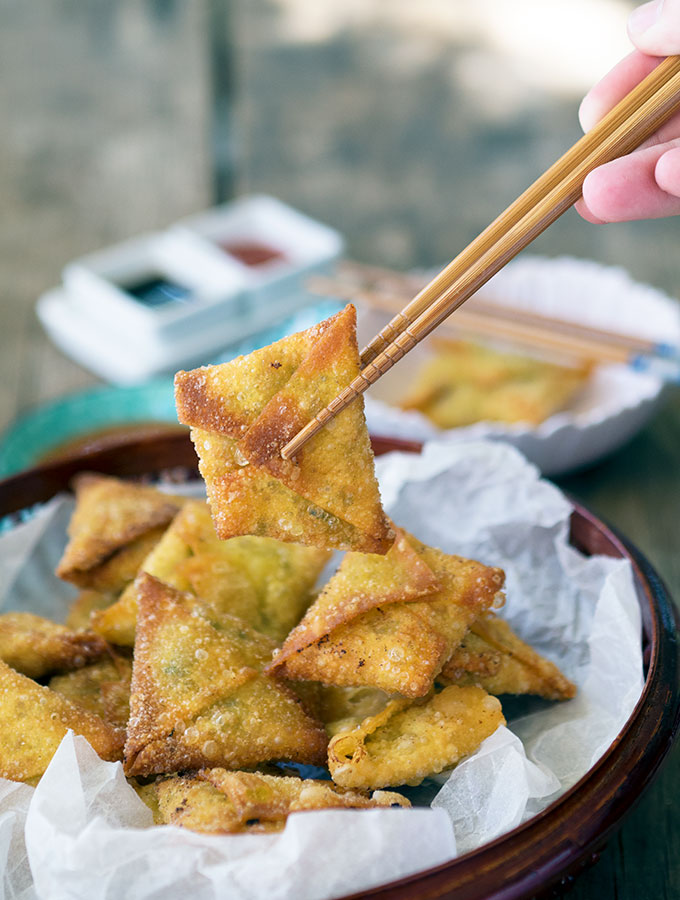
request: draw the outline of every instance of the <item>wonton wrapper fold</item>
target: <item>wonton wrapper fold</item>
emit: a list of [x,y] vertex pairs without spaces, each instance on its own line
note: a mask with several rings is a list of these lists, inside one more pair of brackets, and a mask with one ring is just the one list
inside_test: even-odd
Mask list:
[[346,554],[338,570],[324,588],[301,622],[286,638],[284,646],[276,655],[270,668],[272,672],[294,654],[316,642],[337,627],[376,607],[391,603],[415,600],[434,593],[440,589],[440,584],[431,569],[410,544],[406,535],[401,529],[395,528],[396,540],[386,555],[351,553]]
[[[328,551],[296,544],[288,544],[269,538],[246,536],[223,540],[217,538],[208,505],[203,501],[193,500],[186,503],[142,565],[142,570],[180,590],[189,590],[214,609],[237,616],[253,628],[281,642],[304,613],[312,597],[312,591],[320,573],[330,556]],[[137,607],[136,587],[134,583],[128,586],[115,604],[93,616],[93,628],[110,642],[129,647],[134,641]]]
[[314,327],[281,340],[261,350],[220,365],[176,373],[175,390],[179,421],[191,427],[218,534],[222,538],[243,534],[266,535],[280,540],[314,544],[321,547],[385,553],[394,539],[382,509],[361,397],[350,404],[302,448],[295,460],[282,460],[280,450],[294,435],[360,373],[355,310],[350,306]]
[[126,774],[149,774],[212,767],[240,768],[278,759],[317,765],[324,757],[327,740],[322,726],[309,716],[292,690],[261,673],[274,643],[234,617],[216,613],[190,595],[178,591],[144,573],[137,580],[139,611],[131,693],[131,710],[125,754]]
[[40,678],[46,675],[78,668],[107,654],[108,646],[99,635],[85,631],[76,631],[35,614],[24,612],[11,612],[0,615],[0,658],[14,669],[32,678]]
[[[394,601],[377,606],[357,615],[357,606],[351,602],[345,605],[351,616],[311,644],[288,653],[286,643],[267,670],[294,680],[313,680],[328,684],[352,686],[367,685],[414,699],[427,695],[443,665],[461,641],[471,624],[481,613],[502,601],[503,571],[425,546],[408,534],[407,541],[435,577],[440,589],[421,598],[402,602]],[[363,569],[370,564],[370,558],[357,554],[347,554],[342,566]],[[314,605],[307,615],[312,621],[316,611]],[[332,579],[326,590],[332,590]]]

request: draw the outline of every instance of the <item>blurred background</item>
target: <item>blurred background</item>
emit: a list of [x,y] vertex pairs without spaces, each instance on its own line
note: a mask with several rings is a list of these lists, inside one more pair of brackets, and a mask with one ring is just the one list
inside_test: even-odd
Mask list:
[[[403,269],[446,262],[580,135],[576,109],[585,91],[630,49],[624,25],[632,4],[624,0],[360,0],[92,0],[85,4],[69,0],[1,0],[0,59],[0,197],[0,269],[4,279],[0,314],[0,428],[33,403],[98,381],[50,345],[33,313],[37,296],[59,282],[63,265],[71,259],[243,193],[268,192],[343,232],[351,258]],[[578,255],[625,266],[637,277],[676,295],[679,283],[678,222],[665,221],[597,227],[586,224],[572,210],[537,241],[531,252]]]

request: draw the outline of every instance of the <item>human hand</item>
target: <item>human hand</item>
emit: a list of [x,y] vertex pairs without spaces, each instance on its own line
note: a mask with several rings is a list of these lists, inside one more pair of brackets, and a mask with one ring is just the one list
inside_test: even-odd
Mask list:
[[[637,150],[597,168],[585,178],[582,198],[575,207],[586,220],[596,223],[615,222],[637,219],[655,218],[680,214],[680,112],[676,114]],[[621,99],[660,62],[660,57],[680,53],[680,0],[652,0],[632,12],[628,22],[628,33],[636,49],[609,72],[584,98],[578,113],[584,131],[588,131]]]

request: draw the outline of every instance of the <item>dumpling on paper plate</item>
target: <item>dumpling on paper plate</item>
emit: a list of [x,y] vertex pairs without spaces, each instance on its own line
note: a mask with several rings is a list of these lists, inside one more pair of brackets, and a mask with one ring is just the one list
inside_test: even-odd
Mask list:
[[177,373],[174,383],[179,422],[190,425],[219,538],[250,534],[259,535],[331,549],[386,553],[394,537],[381,505],[370,442],[365,421],[362,397],[352,402],[305,445],[295,459],[283,460],[280,450],[360,373],[360,365],[356,334],[356,312],[350,304],[344,310],[313,327],[226,363]]
[[333,685],[356,686],[364,685],[414,698],[427,695],[443,665],[463,638],[470,625],[481,613],[502,601],[504,574],[501,569],[491,567],[423,545],[412,536],[397,529],[397,540],[386,556],[346,553],[337,573],[329,582],[300,624],[289,636],[266,670],[293,680],[311,680]]
[[284,760],[317,765],[324,760],[327,740],[323,726],[304,709],[298,697],[285,685],[261,673],[275,643],[232,615],[218,614],[194,597],[143,573],[137,580],[139,606],[124,767],[128,775],[145,775],[220,766],[227,768],[251,767],[267,761]]

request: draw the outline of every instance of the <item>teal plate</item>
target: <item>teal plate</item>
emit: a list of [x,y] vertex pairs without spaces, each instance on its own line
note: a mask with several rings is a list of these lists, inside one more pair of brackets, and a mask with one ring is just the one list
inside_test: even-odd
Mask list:
[[[177,424],[172,375],[167,375],[136,385],[124,387],[105,385],[67,395],[32,408],[15,420],[0,437],[0,479],[35,465],[49,453],[79,438],[121,426],[140,424]],[[306,308],[275,327],[250,338],[230,348],[214,362],[223,362],[267,345],[289,334],[308,328],[340,309],[342,305],[334,301],[328,301]]]

